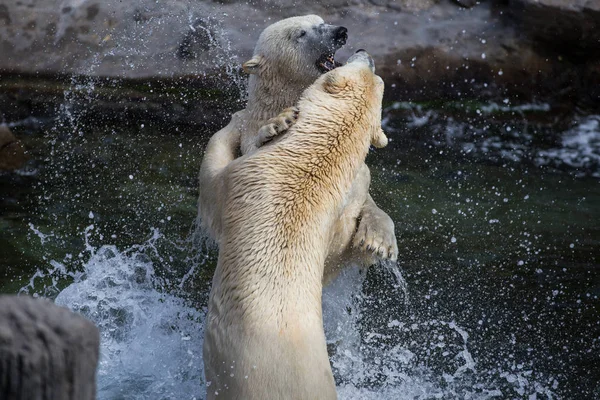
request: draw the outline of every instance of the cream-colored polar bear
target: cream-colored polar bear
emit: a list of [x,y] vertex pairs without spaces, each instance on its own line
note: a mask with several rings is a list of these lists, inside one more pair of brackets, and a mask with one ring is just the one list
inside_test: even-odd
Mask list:
[[[310,15],[285,19],[268,27],[261,33],[252,58],[244,64],[244,70],[250,74],[248,89],[248,103],[245,109],[234,114],[230,123],[212,137],[207,147],[200,174],[199,214],[203,226],[216,241],[220,242],[220,225],[221,215],[216,211],[220,203],[226,200],[209,185],[213,175],[235,159],[239,148],[242,154],[250,154],[263,144],[269,135],[258,135],[259,128],[283,110],[296,104],[302,92],[325,72],[334,68],[338,65],[333,59],[334,52],[345,43],[347,38],[347,28],[328,25],[318,16]],[[348,203],[337,224],[335,237],[332,241],[326,268],[326,278],[334,275],[337,267],[347,261],[352,261],[367,265],[374,264],[376,257],[395,260],[398,252],[393,222],[387,214],[378,208],[369,194],[370,171],[363,163],[361,169],[351,189]],[[275,120],[275,125],[285,128],[288,124],[283,117]],[[237,142],[237,134],[241,135],[241,142]]]
[[[326,73],[305,91],[299,101],[297,121],[281,139],[231,162],[211,177],[211,188],[224,200],[215,205],[221,218],[219,256],[209,300],[203,351],[208,398],[257,400],[282,399],[312,400],[336,398],[335,385],[328,357],[323,327],[321,297],[324,266],[339,218],[343,214],[356,178],[361,173],[370,143],[380,148],[388,141],[381,129],[381,107],[384,82],[374,74],[373,60],[362,49],[352,57],[346,65]],[[230,131],[231,140],[240,135]]]

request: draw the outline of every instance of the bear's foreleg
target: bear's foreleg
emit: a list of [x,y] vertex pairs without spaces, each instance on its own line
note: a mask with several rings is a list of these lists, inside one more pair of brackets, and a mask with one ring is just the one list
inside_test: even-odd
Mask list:
[[370,252],[382,259],[389,259],[393,261],[397,260],[398,252],[397,242],[394,230],[394,223],[390,216],[388,215],[376,205],[369,193],[361,210],[359,224],[353,240],[353,247],[366,252]]
[[207,145],[200,169],[199,178],[199,189],[198,214],[200,218],[202,227],[206,230],[210,237],[219,243],[221,228],[221,218],[223,201],[226,197],[223,170],[238,156],[241,137],[240,127],[241,121],[241,116],[239,112],[234,114],[230,123],[212,136]]
[[284,110],[277,116],[268,120],[266,124],[259,129],[256,137],[255,146],[251,151],[255,150],[274,139],[274,138],[283,134],[295,123],[298,117],[299,110],[295,107],[291,107]]

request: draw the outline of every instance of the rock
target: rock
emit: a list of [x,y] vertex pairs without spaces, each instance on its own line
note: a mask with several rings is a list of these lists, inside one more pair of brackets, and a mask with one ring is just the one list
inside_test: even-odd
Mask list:
[[417,13],[428,10],[436,4],[439,3],[439,0],[371,0],[371,3],[379,6],[387,8],[391,10],[403,12],[413,13]]
[[600,58],[600,1],[596,0],[510,0],[510,12],[517,20],[522,31],[535,40],[545,44],[547,50],[564,55],[573,54],[587,58]]
[[[353,39],[350,30],[350,46],[368,49],[375,58],[377,70],[386,83],[386,95],[390,98],[417,101],[434,99],[503,99],[507,97],[518,97],[520,101],[533,101],[542,98],[549,102],[569,102],[578,103],[582,96],[588,96],[600,82],[597,78],[584,84],[583,76],[594,76],[586,72],[592,68],[583,62],[551,57],[534,43],[524,39],[517,27],[509,24],[503,16],[510,10],[505,6],[484,2],[470,9],[459,8],[448,2],[440,4],[419,15],[389,12],[379,14],[377,18],[364,23],[360,17],[350,12],[343,21],[344,26],[361,25],[356,31],[370,33]],[[600,65],[591,59],[592,65]],[[595,108],[600,106],[597,100]]]
[[[599,30],[595,24],[598,1],[521,0],[483,1],[478,2],[471,0],[336,0],[326,3],[285,0],[245,1],[241,0],[161,2],[150,0],[123,1],[119,0],[11,0],[0,9],[0,39],[0,70],[23,79],[24,85],[31,86],[42,70],[45,74],[99,77],[87,92],[91,97],[105,92],[102,83],[106,78],[175,81],[182,78],[194,77],[228,93],[243,91],[244,81],[240,77],[240,66],[251,54],[259,33],[271,22],[294,15],[317,13],[330,23],[349,27],[349,43],[337,54],[340,61],[359,48],[365,48],[374,56],[378,72],[386,82],[386,97],[397,99],[455,98],[476,97],[482,100],[517,96],[524,102],[549,95],[549,102],[556,99],[577,102],[581,96],[591,99],[594,105],[597,81],[586,81],[587,77],[597,78],[598,51],[593,50]],[[28,101],[31,109],[44,109],[36,99],[41,95],[35,90],[28,94],[18,88],[0,86],[0,107],[11,107],[11,100]],[[176,120],[179,116],[170,112],[177,100],[169,98],[167,103],[156,106],[166,112],[155,113]],[[544,43],[560,43],[550,26],[562,26],[560,54]],[[214,113],[190,112],[184,118],[201,118],[194,123],[207,123]],[[215,109],[214,105],[199,101],[197,109]],[[133,99],[127,109],[138,109],[142,103]],[[181,96],[178,103],[189,109],[188,100]],[[581,49],[575,56],[570,57],[569,48]],[[112,100],[103,98],[94,104],[108,104]],[[578,47],[567,44],[580,40],[583,44]],[[58,95],[55,101],[64,101],[64,96]],[[151,98],[145,93],[140,99]],[[11,93],[3,99],[5,90]]]
[[[251,48],[252,33],[263,26],[269,14],[260,7],[255,9],[245,4],[220,4],[209,1],[187,1],[162,3],[151,0],[122,1],[118,0],[99,1],[95,0],[11,0],[0,9],[0,18],[10,23],[0,23],[0,70],[19,72],[43,71],[47,73],[65,73],[89,76],[104,76],[133,78],[146,77],[167,77],[211,73],[228,63],[239,63],[231,43],[235,42],[235,49]],[[195,57],[181,57],[182,47],[185,54],[190,41],[202,42],[206,38],[210,44],[198,48]],[[197,20],[203,20],[201,37],[189,36]]]
[[470,8],[481,2],[481,0],[453,0],[455,3],[462,7],[466,8]]
[[99,333],[97,328],[88,320],[45,299],[35,299],[25,296],[0,296],[0,392],[3,400],[27,400],[31,399],[48,400],[94,400],[96,389],[95,378],[99,352]]
[[21,168],[27,159],[23,146],[6,126],[0,125],[0,170],[7,170],[9,171]]

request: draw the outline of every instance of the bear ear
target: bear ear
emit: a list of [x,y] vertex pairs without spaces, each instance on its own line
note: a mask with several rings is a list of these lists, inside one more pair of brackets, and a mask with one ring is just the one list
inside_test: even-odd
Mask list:
[[385,147],[388,143],[388,139],[384,132],[383,131],[380,125],[379,125],[373,130],[373,134],[371,140],[371,145],[372,145],[377,148],[381,148]]
[[326,74],[324,78],[323,87],[324,91],[331,94],[336,94],[342,91],[348,84],[348,80],[336,71],[333,71]]
[[255,55],[249,60],[245,62],[242,66],[244,72],[248,74],[256,74],[259,70],[260,65],[261,65],[263,60],[262,56],[258,55]]

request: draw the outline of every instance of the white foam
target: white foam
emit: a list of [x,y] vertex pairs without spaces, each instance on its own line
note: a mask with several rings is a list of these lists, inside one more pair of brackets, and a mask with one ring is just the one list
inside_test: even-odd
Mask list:
[[[97,325],[101,332],[101,356],[98,374],[98,399],[203,399],[205,394],[202,359],[202,336],[205,310],[197,310],[176,295],[166,292],[165,286],[178,287],[182,277],[175,278],[175,285],[165,285],[162,278],[158,278],[150,257],[158,251],[157,241],[166,240],[156,229],[147,242],[126,250],[120,250],[111,244],[95,248],[89,245],[87,238],[94,229],[91,225],[85,230],[87,259],[81,272],[71,273],[61,262],[51,261],[48,271],[38,271],[25,291],[33,291],[38,277],[53,277],[48,285],[59,291],[56,302],[83,314]],[[527,376],[532,372],[515,370],[507,365],[506,369],[481,370],[469,349],[469,332],[456,322],[419,317],[418,311],[404,309],[410,315],[408,320],[390,319],[381,331],[367,331],[361,318],[372,310],[364,307],[362,289],[364,275],[356,268],[348,268],[324,291],[323,302],[326,337],[334,353],[331,358],[340,399],[380,399],[385,400],[449,398],[480,399],[505,398],[521,393],[553,399],[551,390]],[[400,271],[395,265],[386,265],[390,283],[404,298],[408,298],[408,289]],[[63,290],[57,289],[66,275],[73,282]],[[423,354],[431,354],[431,358],[422,363]]]
[[592,176],[596,177],[600,177],[600,116],[592,115],[576,120],[574,126],[563,134],[561,142],[562,146],[545,150],[541,150],[537,152],[535,160],[538,165],[555,165],[559,166],[562,164],[575,168],[593,169]]
[[180,298],[166,292],[156,274],[147,253],[156,250],[155,243],[163,238],[158,231],[154,231],[151,238],[144,244],[121,252],[114,245],[106,245],[94,250],[87,242],[87,238],[93,226],[86,228],[86,249],[92,254],[84,265],[84,271],[76,273],[67,272],[67,267],[53,260],[49,271],[36,273],[26,291],[31,291],[37,277],[52,277],[52,286],[56,287],[59,279],[67,276],[74,281],[57,295],[56,302],[84,315],[99,327],[101,334],[101,353],[98,372],[98,399],[148,399],[152,398],[187,399],[204,399],[204,383],[202,357],[203,312],[188,305]]
[[126,398],[137,399],[160,398],[201,398],[203,375],[201,351],[203,319],[201,313],[185,305],[181,299],[162,292],[155,284],[153,264],[138,253],[129,254],[120,252],[113,246],[102,246],[91,258],[86,265],[85,276],[62,291],[55,301],[80,312],[97,324],[101,332],[101,357],[98,373],[98,398],[103,399]]

